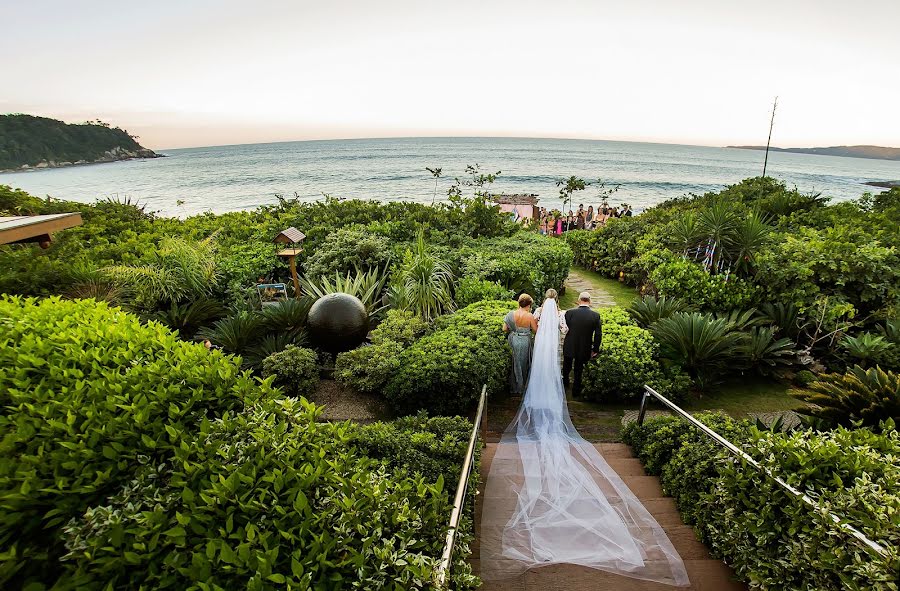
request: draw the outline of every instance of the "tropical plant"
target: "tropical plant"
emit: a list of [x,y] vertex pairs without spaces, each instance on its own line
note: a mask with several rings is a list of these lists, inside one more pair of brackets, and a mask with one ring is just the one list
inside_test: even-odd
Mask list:
[[761,304],[759,309],[760,319],[762,323],[773,325],[777,330],[778,333],[792,339],[796,343],[799,336],[803,328],[797,307],[792,303],[785,304],[781,302],[772,303],[768,302]]
[[245,349],[242,354],[244,367],[254,368],[259,369],[265,359],[275,354],[283,351],[290,346],[295,346],[299,347],[307,345],[308,337],[304,328],[296,331],[282,332],[274,332],[266,334]]
[[772,233],[768,218],[755,211],[750,214],[739,218],[735,224],[732,236],[729,241],[728,252],[729,256],[733,262],[734,271],[748,271],[755,263],[756,254],[768,244]]
[[867,369],[857,365],[844,374],[823,374],[803,390],[792,391],[791,395],[811,405],[799,410],[802,414],[822,420],[828,425],[857,426],[878,427],[879,423],[887,419],[900,420],[900,374],[884,371],[879,367]]
[[700,313],[679,312],[661,320],[651,327],[651,332],[661,345],[660,354],[683,368],[702,390],[708,388],[723,372],[732,361],[740,358],[745,335],[733,331],[728,320],[720,318],[714,319]]
[[190,340],[200,328],[211,321],[222,317],[226,311],[218,301],[204,297],[182,305],[173,301],[167,309],[160,310],[150,317],[158,321],[172,330],[177,331],[182,338]]
[[689,311],[690,305],[686,302],[677,298],[662,296],[658,298],[652,295],[646,295],[639,299],[634,300],[628,308],[628,312],[638,325],[647,328],[651,326],[663,318],[667,318],[678,312]]
[[216,245],[212,238],[197,242],[178,237],[167,237],[162,239],[156,249],[152,251],[149,262],[142,265],[122,265],[112,266],[105,269],[109,277],[129,289],[134,294],[137,306],[153,309],[162,304],[178,303],[190,298],[209,296],[213,293],[217,283],[217,276],[215,255]]
[[739,221],[739,217],[731,205],[722,198],[714,201],[701,210],[697,219],[697,225],[705,240],[708,257],[705,263],[709,271],[718,272],[724,268],[726,255],[733,243],[735,230]]
[[275,384],[280,387],[287,393],[294,396],[308,396],[314,392],[319,382],[319,375],[318,360],[316,352],[310,349],[299,347],[290,343],[282,350],[271,354],[262,360],[262,375],[267,376],[275,376]]
[[264,325],[263,319],[259,314],[251,312],[241,312],[232,316],[216,321],[212,327],[205,327],[198,331],[197,338],[208,340],[214,345],[221,347],[231,353],[241,354],[263,337]]
[[443,313],[452,311],[456,308],[452,297],[453,281],[453,273],[445,262],[428,252],[424,238],[424,233],[420,231],[413,249],[406,252],[392,292],[394,300],[399,307],[413,312],[429,322]]
[[717,313],[713,314],[714,318],[726,320],[730,331],[747,331],[753,327],[758,325],[761,321],[755,308],[745,310],[735,309],[725,313]]
[[860,365],[865,367],[869,361],[890,349],[894,345],[885,339],[883,336],[872,333],[863,333],[856,337],[845,335],[841,341],[841,345],[850,356],[856,359],[860,360]]
[[300,283],[305,296],[309,296],[312,302],[326,295],[333,293],[345,293],[357,297],[363,303],[370,317],[376,317],[386,308],[382,303],[382,294],[389,276],[385,270],[373,269],[366,272],[359,271],[348,273],[344,276],[337,274],[331,279],[327,277],[312,278],[307,276],[300,279]]
[[797,353],[794,349],[794,344],[792,340],[786,337],[776,338],[774,327],[754,327],[748,331],[748,337],[745,341],[743,354],[746,364],[755,369],[763,375],[769,375],[780,367],[792,365],[797,361]]
[[291,298],[263,307],[260,312],[265,326],[269,331],[298,335],[306,325],[309,310],[315,300],[311,297],[306,296],[299,298]]
[[683,256],[688,256],[697,246],[703,237],[703,230],[698,223],[697,218],[692,212],[687,212],[675,218],[668,227],[667,238],[668,242],[675,249],[681,252]]

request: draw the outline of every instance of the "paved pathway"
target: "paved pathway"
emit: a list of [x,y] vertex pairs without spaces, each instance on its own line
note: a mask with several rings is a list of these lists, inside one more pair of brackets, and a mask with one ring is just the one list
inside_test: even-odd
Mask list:
[[575,298],[583,291],[587,291],[591,294],[593,307],[612,307],[616,305],[614,298],[605,290],[595,285],[582,275],[577,268],[573,267],[570,271],[565,283],[567,295],[570,291]]
[[[609,463],[664,529],[684,562],[692,586],[679,588],[657,583],[642,581],[574,565],[554,565],[531,570],[518,577],[503,581],[486,582],[481,588],[485,591],[585,591],[589,590],[608,591],[671,591],[682,590],[705,591],[746,591],[747,586],[734,580],[732,570],[720,561],[711,558],[705,546],[698,541],[691,527],[683,524],[672,499],[664,496],[657,477],[646,476],[640,463],[633,455],[630,446],[614,443],[598,443],[597,447]],[[472,562],[475,573],[479,573],[481,515],[483,495],[478,495],[476,503],[476,540],[473,547]],[[497,443],[488,443],[482,455],[481,473],[485,478],[489,471],[491,462],[497,447]]]

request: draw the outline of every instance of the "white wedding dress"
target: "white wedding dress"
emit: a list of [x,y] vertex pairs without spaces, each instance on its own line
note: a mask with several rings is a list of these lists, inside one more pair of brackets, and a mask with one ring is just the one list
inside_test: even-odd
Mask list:
[[500,579],[518,575],[530,568],[561,563],[581,565],[635,578],[685,587],[689,582],[683,563],[661,527],[608,464],[594,446],[579,435],[569,417],[559,366],[559,312],[555,300],[549,299],[544,304],[536,338],[530,375],[523,401],[515,419],[505,431],[494,455],[486,482],[481,524],[481,577],[486,580]]

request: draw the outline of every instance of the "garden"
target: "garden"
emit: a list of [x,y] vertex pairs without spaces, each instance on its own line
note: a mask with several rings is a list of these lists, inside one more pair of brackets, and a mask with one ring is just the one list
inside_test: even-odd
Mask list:
[[[254,210],[176,219],[161,217],[128,200],[103,200],[91,205],[48,199],[0,186],[0,216],[81,211],[85,224],[57,234],[49,250],[27,245],[0,245],[0,441],[0,586],[25,589],[187,588],[208,589],[406,589],[430,587],[441,552],[474,410],[483,384],[493,400],[508,399],[509,350],[500,327],[517,294],[563,290],[571,268],[616,282],[615,307],[602,309],[604,336],[601,352],[585,369],[585,395],[594,407],[637,408],[645,384],[685,407],[705,407],[735,381],[758,380],[790,392],[802,420],[787,427],[709,413],[703,420],[888,549],[889,556],[874,559],[814,512],[794,506],[679,420],[659,417],[622,433],[709,546],[756,589],[897,589],[900,518],[900,447],[894,422],[900,418],[900,189],[834,205],[759,177],[708,195],[683,197],[593,230],[547,238],[501,214],[480,189],[439,205],[326,198],[311,204],[288,198]],[[315,328],[313,309],[336,293],[357,297],[368,329],[364,341],[330,348]],[[324,420],[320,396],[326,384],[378,402],[386,412],[375,421]],[[470,502],[454,555],[451,588],[470,589],[479,585],[467,562],[473,534]],[[273,238],[289,226],[303,231],[298,294]],[[288,298],[263,304],[256,285],[285,283]],[[742,406],[752,410],[763,399],[742,393]]]

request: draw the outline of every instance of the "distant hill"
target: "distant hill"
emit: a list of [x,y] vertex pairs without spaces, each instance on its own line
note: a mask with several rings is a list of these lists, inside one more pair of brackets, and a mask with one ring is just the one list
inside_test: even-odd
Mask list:
[[[849,157],[890,160],[900,160],[900,148],[896,148],[866,145],[856,145],[854,146],[841,146],[810,148],[780,148],[770,147],[770,151],[788,152]],[[726,146],[730,148],[760,150],[765,150],[765,146]]]
[[99,121],[76,124],[69,124],[53,119],[22,114],[0,115],[0,170],[26,170],[140,158],[152,158],[160,156],[151,150],[144,148],[124,130]]

